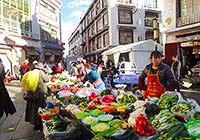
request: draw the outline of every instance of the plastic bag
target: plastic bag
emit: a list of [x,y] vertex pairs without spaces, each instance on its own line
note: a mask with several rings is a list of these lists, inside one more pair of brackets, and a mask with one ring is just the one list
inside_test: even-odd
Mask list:
[[185,126],[189,134],[192,138],[200,138],[200,120],[191,120],[185,124]]
[[35,93],[38,85],[39,77],[39,70],[35,69],[36,70],[29,71],[24,74],[22,78],[22,86],[25,91],[29,93]]

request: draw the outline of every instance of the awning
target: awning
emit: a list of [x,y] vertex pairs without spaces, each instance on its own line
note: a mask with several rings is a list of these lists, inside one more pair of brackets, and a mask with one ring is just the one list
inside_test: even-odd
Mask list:
[[63,52],[61,51],[47,50],[44,52],[44,55],[55,55],[59,56],[63,55]]
[[45,41],[41,41],[41,46],[45,48],[54,49],[64,50],[65,48],[62,46],[55,43]]
[[51,56],[52,54],[52,53],[48,51],[43,53],[45,54],[43,55],[46,55]]
[[11,49],[11,47],[7,46],[8,45],[2,44],[0,42],[0,49]]
[[12,36],[6,35],[4,39],[5,42],[9,45],[22,46],[26,46],[27,44],[26,40],[25,40],[21,38]]
[[30,50],[32,51],[28,51],[27,54],[30,55],[36,56],[40,55],[39,52],[38,52],[34,50]]
[[33,47],[37,48],[41,46],[39,42],[39,41],[30,40],[26,40],[27,42],[27,47]]

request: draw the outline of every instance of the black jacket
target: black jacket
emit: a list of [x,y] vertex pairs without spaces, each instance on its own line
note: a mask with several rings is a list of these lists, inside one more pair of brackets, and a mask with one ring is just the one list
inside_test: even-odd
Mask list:
[[15,113],[16,111],[16,109],[10,97],[3,81],[1,77],[0,79],[0,110],[6,113],[6,115],[11,114],[11,115]]

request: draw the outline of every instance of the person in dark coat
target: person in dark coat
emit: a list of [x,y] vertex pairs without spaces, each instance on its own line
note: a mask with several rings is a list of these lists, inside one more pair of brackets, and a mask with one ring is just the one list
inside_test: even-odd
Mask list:
[[1,57],[0,59],[0,77],[4,80],[6,73],[5,72],[5,68],[2,62]]
[[46,98],[45,96],[48,92],[48,88],[46,84],[49,80],[48,76],[46,75],[44,65],[42,63],[38,63],[35,68],[34,70],[39,70],[39,78],[38,85],[36,91],[36,93],[30,93],[33,94],[37,94],[37,99],[34,98],[34,99],[27,100],[26,109],[25,117],[25,121],[29,122],[34,125],[35,125],[34,128],[36,130],[40,130],[44,127],[42,127],[42,123],[41,116],[39,116],[38,112],[38,108],[41,107],[41,108],[45,108],[46,102]]
[[[150,64],[146,65],[146,66],[142,72],[138,79],[138,86],[141,91],[144,98],[145,99],[147,99],[149,97],[155,97],[159,98],[165,91],[174,91],[178,84],[177,80],[176,80],[175,76],[169,66],[161,62],[162,60],[162,54],[158,51],[153,51],[150,56],[151,62]],[[144,80],[147,78],[147,81]]]
[[7,117],[9,113],[11,115],[12,115],[16,112],[16,108],[15,108],[14,104],[11,99],[5,86],[3,79],[0,77],[0,119],[3,115],[5,111]]

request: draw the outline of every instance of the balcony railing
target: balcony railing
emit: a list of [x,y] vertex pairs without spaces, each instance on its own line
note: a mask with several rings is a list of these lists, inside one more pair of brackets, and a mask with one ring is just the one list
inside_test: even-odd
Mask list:
[[177,27],[185,26],[188,25],[200,22],[200,13],[195,13],[197,14],[193,14],[184,16],[177,18]]

